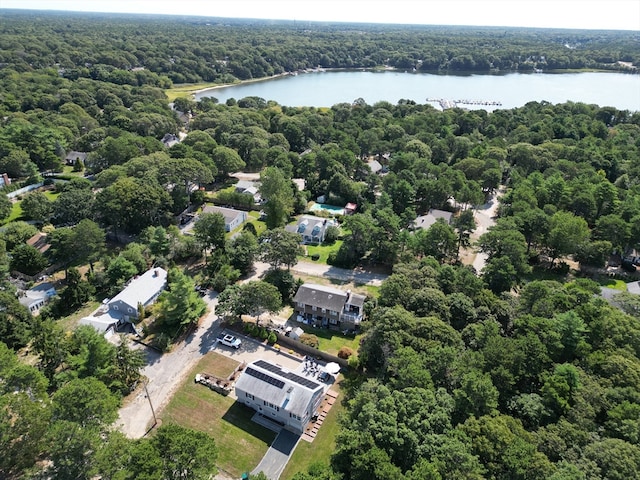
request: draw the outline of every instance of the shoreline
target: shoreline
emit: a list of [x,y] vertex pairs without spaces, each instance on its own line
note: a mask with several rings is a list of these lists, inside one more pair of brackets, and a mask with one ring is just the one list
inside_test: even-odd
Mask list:
[[235,83],[228,84],[224,84],[216,85],[211,87],[207,87],[191,91],[190,95],[194,96],[203,92],[229,87],[242,85],[244,84],[270,80],[278,78],[289,75],[289,73],[282,73],[280,74],[276,74],[268,77],[248,79],[249,80],[241,80]]

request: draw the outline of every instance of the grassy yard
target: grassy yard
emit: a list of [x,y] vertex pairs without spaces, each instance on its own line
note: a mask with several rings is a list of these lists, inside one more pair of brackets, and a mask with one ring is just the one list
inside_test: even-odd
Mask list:
[[304,259],[310,260],[312,255],[319,255],[319,259],[314,261],[318,263],[326,264],[329,256],[333,251],[337,253],[339,249],[343,242],[342,240],[339,240],[329,245],[324,244],[318,245],[307,245],[304,247],[307,252],[307,257],[302,256],[301,258],[306,258]]
[[160,415],[163,423],[174,423],[208,433],[215,439],[219,452],[217,464],[220,470],[235,478],[240,478],[241,474],[254,468],[260,461],[275,437],[275,433],[252,422],[253,411],[236,402],[230,397],[225,397],[201,385],[194,382],[195,373],[204,372],[225,377],[231,373],[238,363],[214,352],[209,352],[188,375],[167,406]]
[[300,327],[307,333],[316,335],[319,341],[319,350],[335,355],[337,355],[338,351],[344,346],[351,348],[354,352],[354,354],[357,353],[361,335],[351,336],[345,336],[340,332],[327,329],[323,329],[315,328],[309,325],[300,324]]
[[91,301],[86,304],[80,309],[68,316],[57,320],[57,323],[66,331],[71,331],[75,329],[79,322],[82,318],[88,316],[100,306],[101,302],[97,301]]
[[248,212],[248,217],[247,222],[253,224],[256,230],[258,237],[267,230],[266,223],[263,221],[259,220],[260,216],[260,212],[252,210],[253,211]]
[[48,199],[48,200],[52,202],[56,200],[60,194],[60,193],[53,190],[48,190],[44,192],[44,194]]
[[338,381],[332,386],[332,390],[338,392],[339,396],[327,415],[313,442],[300,441],[288,463],[280,478],[285,480],[289,480],[298,472],[303,471],[307,471],[310,465],[320,462],[326,464],[330,463],[330,458],[334,451],[336,444],[335,440],[340,428],[338,422],[338,418],[344,410],[342,403],[343,399],[343,395],[340,388],[340,383],[343,381],[341,375]]
[[165,94],[166,94],[170,102],[173,102],[176,98],[181,97],[187,97],[193,94],[199,90],[217,86],[221,85],[217,83],[199,83],[197,84],[183,84],[177,85],[169,89],[165,90]]
[[608,278],[600,278],[596,281],[602,286],[618,290],[622,292],[626,292],[627,288],[626,284],[623,280],[617,279]]
[[21,207],[21,203],[22,202],[18,201],[12,204],[12,210],[10,216],[5,219],[2,221],[0,221],[0,225],[8,224],[8,223],[19,220],[22,216],[23,212]]

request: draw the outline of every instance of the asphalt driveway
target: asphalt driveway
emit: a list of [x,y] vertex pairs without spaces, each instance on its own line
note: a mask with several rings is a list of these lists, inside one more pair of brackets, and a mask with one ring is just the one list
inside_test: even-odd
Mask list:
[[293,453],[297,444],[300,439],[300,435],[295,434],[287,430],[282,429],[270,447],[261,461],[251,473],[255,475],[262,471],[270,480],[278,480],[281,474],[288,462],[290,457]]

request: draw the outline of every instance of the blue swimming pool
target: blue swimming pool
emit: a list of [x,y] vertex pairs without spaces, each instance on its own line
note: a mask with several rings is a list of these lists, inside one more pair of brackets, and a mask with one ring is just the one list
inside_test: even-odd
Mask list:
[[311,211],[318,211],[323,210],[328,212],[334,215],[344,215],[344,209],[345,208],[336,206],[316,203],[315,203],[308,209]]

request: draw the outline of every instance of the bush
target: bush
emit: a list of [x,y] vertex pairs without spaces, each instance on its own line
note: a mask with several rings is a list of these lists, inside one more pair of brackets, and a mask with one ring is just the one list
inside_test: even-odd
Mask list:
[[357,370],[359,367],[360,366],[358,357],[354,355],[350,357],[349,356],[348,363],[349,367],[354,368],[352,369]]
[[267,340],[268,344],[273,345],[275,344],[277,340],[277,336],[275,332],[274,333],[273,331],[269,333]]
[[168,351],[171,344],[171,340],[169,336],[169,335],[164,332],[162,332],[156,336],[154,343],[154,346],[163,352],[167,352]]
[[344,359],[349,359],[354,353],[354,351],[350,348],[346,346],[342,346],[344,347],[341,347],[337,355],[339,358]]
[[300,336],[299,339],[300,342],[306,345],[317,349],[319,346],[319,341],[316,335],[305,333]]
[[264,326],[259,330],[259,338],[262,340],[267,340],[269,334]]

